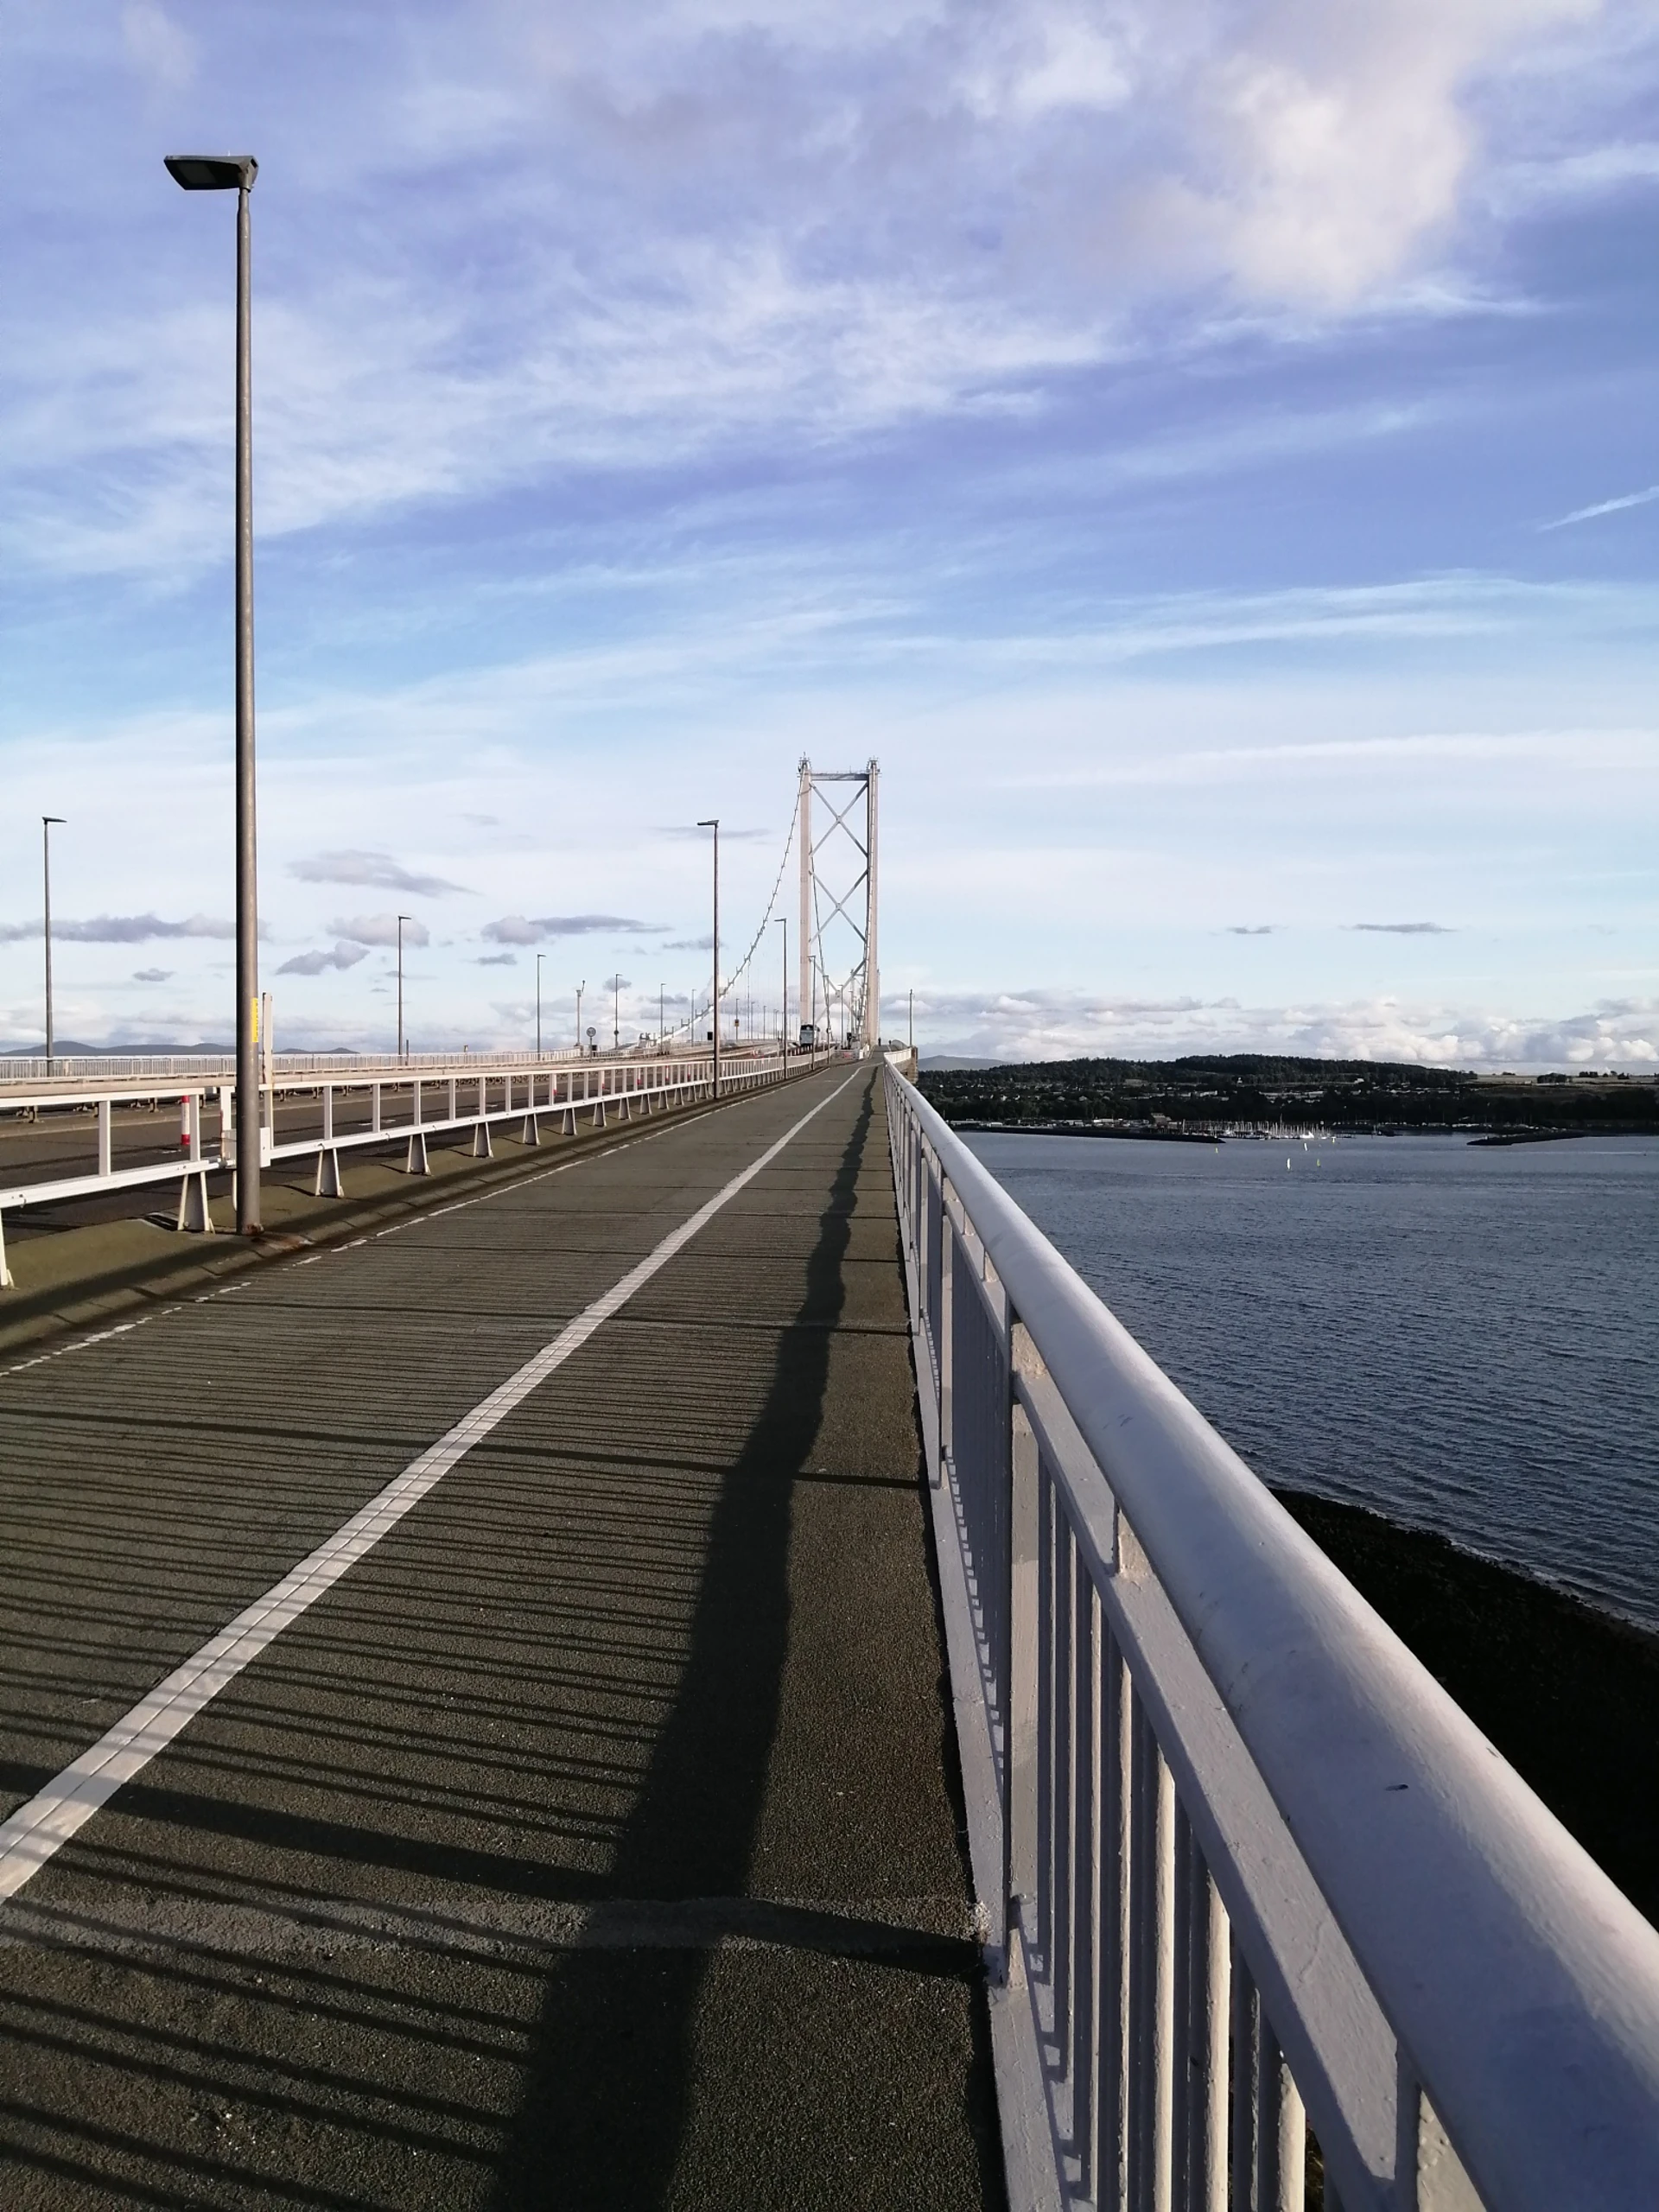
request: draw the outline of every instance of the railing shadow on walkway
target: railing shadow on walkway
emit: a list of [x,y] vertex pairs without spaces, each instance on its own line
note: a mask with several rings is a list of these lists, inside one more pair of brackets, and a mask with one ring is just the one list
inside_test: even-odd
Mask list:
[[[620,1898],[725,1901],[724,1932],[825,1955],[878,1960],[893,1971],[978,1978],[978,1948],[971,1942],[833,1913],[741,1902],[748,1885],[770,1755],[775,1739],[791,1618],[787,1583],[793,1483],[807,1472],[825,1407],[834,1326],[846,1305],[843,1273],[857,1192],[878,1102],[868,1084],[819,1221],[799,1307],[780,1334],[766,1396],[724,1479],[709,1529],[686,1663],[669,1722],[657,1735],[645,1781],[618,1843],[608,1890]],[[653,2207],[667,2198],[685,2133],[696,2052],[693,2031],[712,1954],[704,1948],[640,1950],[620,1975],[616,1954],[566,1957],[550,1975],[524,2102],[494,2201],[497,2212],[519,2212],[529,2205]],[[988,2041],[980,2055],[984,2101],[990,2104]],[[1001,2177],[986,2175],[985,2201],[998,2202]]]

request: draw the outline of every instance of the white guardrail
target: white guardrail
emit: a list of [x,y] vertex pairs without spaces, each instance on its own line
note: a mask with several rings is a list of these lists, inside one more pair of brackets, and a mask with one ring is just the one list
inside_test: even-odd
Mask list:
[[[480,1060],[391,1063],[374,1071],[358,1066],[337,1079],[312,1073],[287,1073],[262,1087],[262,1166],[315,1156],[315,1195],[344,1197],[340,1154],[347,1151],[405,1144],[407,1173],[426,1174],[430,1139],[470,1131],[476,1156],[493,1156],[492,1129],[513,1123],[525,1146],[539,1143],[543,1119],[556,1116],[561,1134],[575,1135],[579,1115],[595,1127],[705,1098],[712,1092],[711,1058],[652,1056],[482,1064]],[[97,1165],[94,1172],[0,1185],[0,1289],[13,1287],[5,1256],[3,1223],[6,1211],[148,1185],[179,1183],[178,1229],[211,1232],[206,1177],[234,1167],[234,1084],[170,1081],[161,1094],[180,1109],[180,1154],[175,1159],[126,1167],[114,1165],[115,1110],[157,1099],[157,1079],[150,1076],[105,1085],[79,1082],[72,1090],[0,1088],[0,1116],[92,1114],[96,1121]],[[720,1090],[722,1099],[781,1080],[794,1063],[779,1055],[738,1057],[721,1052]],[[283,1102],[308,1098],[320,1101],[320,1128],[289,1141],[278,1141],[277,1109]],[[367,1093],[368,1127],[336,1130],[337,1099]],[[211,1152],[204,1138],[204,1108],[210,1094],[217,1096],[220,1145]],[[409,1107],[404,1117],[387,1121],[383,1111],[388,1093],[402,1095]],[[439,1092],[437,1116],[429,1110],[429,1093]]]
[[1326,2212],[1630,2212],[1659,2206],[1659,1937],[889,1061],[887,1096],[970,1840],[990,1983],[993,2046],[1012,2204],[1155,2212],[1303,2212],[1319,2158]]

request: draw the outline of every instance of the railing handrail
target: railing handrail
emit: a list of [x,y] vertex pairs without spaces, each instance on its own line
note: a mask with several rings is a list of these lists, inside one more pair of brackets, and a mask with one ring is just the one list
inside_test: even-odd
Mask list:
[[1101,1468],[1470,2177],[1493,2212],[1558,2212],[1562,2205],[1659,2205],[1659,1933],[1638,1913],[909,1083],[888,1067],[1077,1429]]
[[[686,1047],[636,1046],[592,1053],[569,1049],[541,1052],[429,1053],[380,1056],[345,1052],[274,1053],[272,1068],[279,1082],[308,1075],[357,1077],[361,1080],[395,1080],[399,1073],[456,1074],[643,1063],[665,1058],[686,1061],[709,1060],[712,1050],[706,1043]],[[0,1106],[17,1084],[48,1083],[67,1085],[181,1081],[212,1084],[236,1075],[235,1054],[121,1055],[58,1055],[49,1060],[43,1055],[0,1058]],[[774,1045],[722,1046],[722,1063],[780,1058]]]

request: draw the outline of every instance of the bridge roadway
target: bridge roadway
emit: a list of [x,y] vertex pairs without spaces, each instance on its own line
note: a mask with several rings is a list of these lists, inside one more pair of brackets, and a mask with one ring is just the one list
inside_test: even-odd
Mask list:
[[[351,1246],[272,1267],[100,1340],[73,1342],[0,1371],[0,2203],[33,2207],[978,2206],[1001,2198],[993,2094],[920,1491],[918,1441],[880,1083],[874,1067],[845,1068],[623,1138]],[[131,1737],[123,1716],[246,1608],[265,1623],[173,1709],[189,1721],[53,1852],[77,1802],[62,1770]],[[442,1478],[302,1588],[277,1634],[255,1602],[478,1408],[437,1460]]]

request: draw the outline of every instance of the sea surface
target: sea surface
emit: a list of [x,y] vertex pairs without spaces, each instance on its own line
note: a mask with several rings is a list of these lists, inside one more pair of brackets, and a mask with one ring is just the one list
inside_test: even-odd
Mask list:
[[1606,1137],[1496,1148],[1440,1136],[1198,1144],[974,1134],[972,1149],[1262,1479],[1363,1505],[1552,1582],[1659,1630],[1659,1139]]

